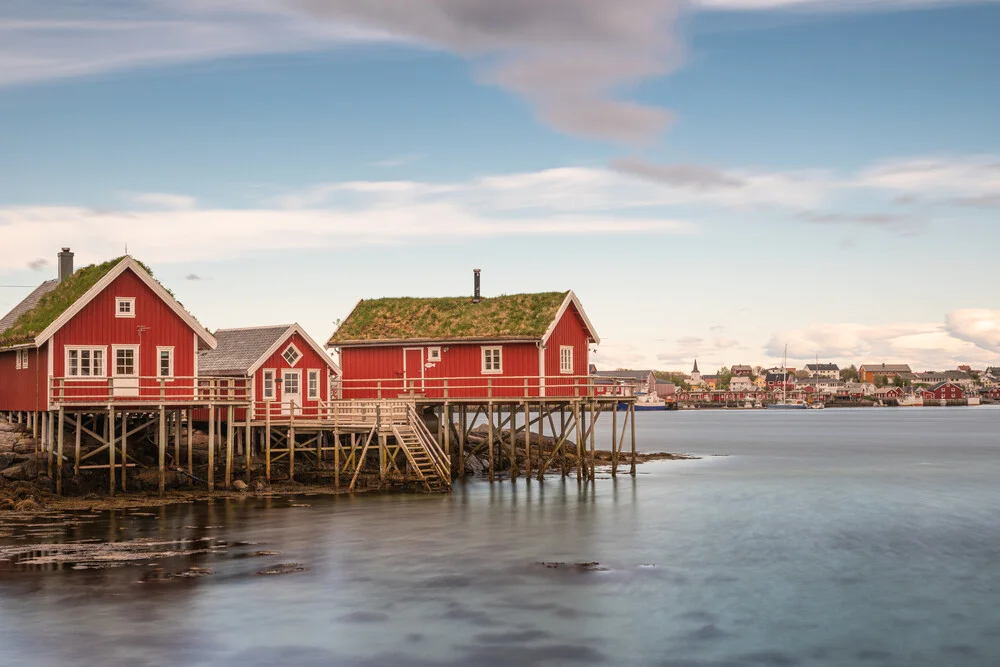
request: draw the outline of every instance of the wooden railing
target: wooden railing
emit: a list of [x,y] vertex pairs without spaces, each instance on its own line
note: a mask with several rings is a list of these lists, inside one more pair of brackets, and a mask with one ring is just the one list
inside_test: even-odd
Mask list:
[[341,379],[339,383],[342,396],[345,400],[370,399],[386,399],[403,397],[437,399],[484,398],[534,398],[551,397],[555,398],[580,397],[634,397],[640,384],[633,378],[625,378],[562,375],[548,376],[525,376],[482,375],[463,377],[385,378]]
[[450,483],[451,475],[451,469],[450,458],[441,445],[431,433],[417,413],[413,405],[408,405],[408,412],[410,424],[416,433],[422,445],[432,460],[440,477]]
[[59,405],[64,404],[160,403],[191,404],[246,404],[249,400],[249,381],[241,378],[207,377],[173,377],[142,376],[138,377],[50,377],[49,390],[52,403]]

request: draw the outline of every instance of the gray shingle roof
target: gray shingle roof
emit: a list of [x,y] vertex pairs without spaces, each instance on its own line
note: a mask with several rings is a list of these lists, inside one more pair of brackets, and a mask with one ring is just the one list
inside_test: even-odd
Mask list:
[[649,376],[653,372],[650,370],[618,370],[614,371],[597,371],[593,374],[600,377],[627,378],[643,381],[647,381]]
[[216,350],[208,350],[199,354],[198,363],[198,372],[200,376],[245,376],[256,361],[295,325],[285,325],[236,329],[221,329],[213,333],[218,343]]
[[908,373],[912,372],[910,366],[906,364],[890,364],[879,363],[875,364],[863,364],[858,368],[863,368],[869,372],[881,372],[904,373]]
[[36,288],[7,314],[0,321],[0,334],[2,334],[15,324],[18,319],[22,314],[31,310],[37,306],[42,297],[54,290],[59,283],[58,279],[52,279],[44,282]]

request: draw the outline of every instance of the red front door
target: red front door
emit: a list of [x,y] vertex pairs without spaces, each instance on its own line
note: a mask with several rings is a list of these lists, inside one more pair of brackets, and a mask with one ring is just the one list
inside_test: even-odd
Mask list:
[[404,348],[404,375],[405,391],[423,391],[424,359],[424,352],[423,348]]

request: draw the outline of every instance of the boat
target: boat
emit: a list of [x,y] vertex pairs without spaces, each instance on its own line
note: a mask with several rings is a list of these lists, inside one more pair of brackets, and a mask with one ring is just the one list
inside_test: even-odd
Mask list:
[[981,405],[981,398],[977,396],[969,397],[967,404],[969,406],[976,406]]
[[923,398],[915,394],[908,394],[899,398],[897,402],[900,407],[916,407],[923,406]]
[[666,402],[655,393],[639,393],[635,403],[635,411],[649,411],[666,410]]
[[767,409],[807,409],[807,404],[800,399],[788,399],[786,394],[787,382],[787,345],[786,343],[783,358],[782,367],[783,371],[782,392],[782,397],[780,402],[767,404]]
[[808,408],[811,409],[824,409],[825,407],[824,403],[821,401],[816,401],[808,404]]

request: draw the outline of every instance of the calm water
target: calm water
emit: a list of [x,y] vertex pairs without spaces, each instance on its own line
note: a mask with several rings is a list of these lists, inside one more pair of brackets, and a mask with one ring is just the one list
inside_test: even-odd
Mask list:
[[[197,566],[214,570],[212,576],[139,584],[154,569],[146,563],[111,569],[79,570],[35,567],[0,561],[0,666],[51,665],[399,665],[403,666],[621,664],[700,667],[842,665],[999,665],[1000,657],[1000,408],[966,409],[887,409],[775,412],[739,410],[638,415],[640,448],[717,455],[690,462],[661,462],[640,466],[637,478],[601,479],[591,488],[555,479],[541,484],[472,482],[449,497],[424,496],[252,499],[83,516],[81,524],[35,538],[49,540],[209,537],[232,543],[216,552],[156,560],[166,574]],[[256,573],[277,563],[301,563],[307,570],[273,577]],[[602,569],[546,568],[541,562],[599,562]],[[16,535],[0,539],[0,546],[25,543]],[[261,549],[281,554],[250,557]]]

